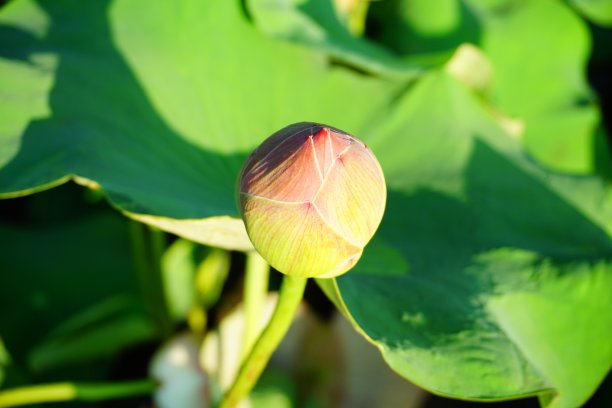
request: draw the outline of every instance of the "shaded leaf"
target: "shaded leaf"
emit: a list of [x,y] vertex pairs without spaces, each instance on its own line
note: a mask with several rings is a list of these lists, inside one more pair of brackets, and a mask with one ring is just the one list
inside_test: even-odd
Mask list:
[[156,327],[141,307],[131,299],[123,297],[115,297],[104,301],[85,310],[70,318],[59,326],[34,348],[29,357],[29,367],[35,371],[39,372],[69,365],[80,364],[93,359],[108,358],[113,356],[126,347],[154,339],[158,336]]
[[463,43],[477,44],[480,38],[481,28],[477,17],[465,1],[447,0],[387,0],[371,3],[368,19],[368,32],[371,37],[388,47],[399,55],[432,55],[449,56],[456,47]]
[[116,214],[102,213],[82,218],[55,227],[39,228],[29,228],[0,225],[0,246],[2,255],[0,261],[0,310],[12,312],[2,314],[0,321],[0,332],[7,346],[18,361],[23,361],[30,350],[41,338],[70,316],[97,303],[116,295],[140,296],[130,250],[129,236],[125,219]]

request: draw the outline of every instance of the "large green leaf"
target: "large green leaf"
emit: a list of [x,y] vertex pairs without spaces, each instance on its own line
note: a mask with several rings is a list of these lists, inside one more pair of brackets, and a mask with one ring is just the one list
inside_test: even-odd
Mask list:
[[610,310],[612,203],[609,188],[596,178],[565,177],[545,172],[528,160],[463,85],[444,72],[432,72],[411,88],[328,64],[320,53],[269,39],[249,24],[237,1],[206,2],[187,0],[172,3],[135,1],[99,2],[57,1],[37,4],[24,0],[7,5],[0,14],[1,79],[10,72],[16,79],[0,81],[2,96],[15,101],[15,124],[1,125],[0,177],[0,188],[6,197],[29,193],[70,177],[103,190],[114,205],[136,217],[200,241],[231,248],[247,248],[239,220],[222,218],[234,215],[234,179],[247,152],[269,134],[291,122],[310,120],[328,123],[362,137],[379,156],[389,184],[388,212],[379,232],[354,271],[332,282],[331,294],[360,331],[381,349],[387,362],[402,375],[430,390],[462,398],[508,398],[544,391],[559,392],[558,406],[579,405],[590,395],[611,365]]
[[[555,0],[391,0],[373,3],[370,22],[374,37],[401,54],[408,54],[449,51],[466,42],[479,45],[490,59],[494,73],[488,96],[494,106],[519,121],[524,144],[529,152],[543,163],[556,169],[578,173],[587,173],[595,171],[596,133],[600,116],[586,83],[585,69],[591,42],[586,25],[567,5]],[[578,2],[585,7],[592,5],[604,9],[597,1]]]
[[304,51],[266,39],[247,23],[237,2],[189,2],[156,4],[126,2],[87,2],[69,1],[33,3],[23,0],[5,7],[0,15],[1,91],[4,99],[18,103],[1,105],[0,195],[7,197],[34,192],[72,177],[93,188],[101,187],[114,205],[138,219],[201,242],[236,249],[252,249],[241,222],[235,218],[234,181],[245,156],[256,144],[279,127],[302,120],[331,122],[348,130],[358,129],[379,111],[396,85],[342,70],[329,70],[324,60]]
[[159,335],[153,321],[144,311],[144,307],[128,297],[122,296],[110,298],[83,311],[80,311],[57,327],[38,344],[29,355],[28,364],[33,371],[39,372],[72,365],[79,365],[96,360],[111,358],[127,347],[158,339]]
[[612,309],[612,237],[612,190],[596,179],[569,177],[546,172],[533,165],[499,129],[471,94],[444,73],[428,75],[396,107],[377,135],[370,139],[371,148],[379,154],[388,179],[389,191],[388,209],[377,236],[364,253],[363,260],[349,273],[336,279],[333,289],[328,282],[322,284],[359,330],[380,348],[386,361],[401,374],[431,391],[456,397],[493,399],[533,394],[547,390],[557,393],[553,406],[574,407],[583,404],[612,366],[612,317],[607,311]]
[[483,30],[481,45],[490,58],[495,74],[491,97],[495,104],[508,114],[521,118],[525,122],[524,143],[528,151],[544,163],[558,169],[579,173],[592,172],[594,168],[595,138],[597,126],[600,120],[598,108],[594,103],[587,85],[585,75],[586,64],[591,43],[586,25],[572,10],[561,2],[548,0],[506,1],[508,9],[490,7],[490,1],[473,0],[482,16]]
[[308,46],[325,52],[342,61],[353,65],[362,70],[384,76],[405,80],[410,80],[421,74],[424,70],[423,66],[399,57],[383,47],[367,39],[358,37],[352,34],[344,22],[340,13],[334,6],[334,0],[248,0],[249,11],[258,27],[263,32],[273,37]]
[[[17,361],[23,364],[33,347],[38,345],[45,336],[69,318],[98,303],[120,296],[131,299],[132,303],[136,303],[140,296],[138,284],[132,261],[127,223],[125,219],[114,213],[99,213],[54,226],[31,228],[0,224],[0,311],[0,334]],[[135,335],[127,331],[116,334],[112,341],[105,340],[96,347],[72,347],[87,339],[64,336],[63,340],[69,340],[71,346],[63,347],[57,342],[47,349],[50,353],[34,358],[41,361],[40,367],[62,362],[63,356],[94,357],[99,354],[97,349],[114,350],[142,339],[144,335]],[[154,330],[153,324],[147,315],[124,309],[115,312],[115,317],[137,323],[138,333]],[[90,327],[86,333],[92,343],[99,342]],[[72,334],[86,326],[73,324]]]
[[401,55],[407,55],[437,53],[447,53],[463,43],[468,42],[475,44],[479,41],[481,30],[478,18],[468,6],[467,1],[447,0],[387,0],[378,2],[371,2],[369,21],[370,35],[376,40]]

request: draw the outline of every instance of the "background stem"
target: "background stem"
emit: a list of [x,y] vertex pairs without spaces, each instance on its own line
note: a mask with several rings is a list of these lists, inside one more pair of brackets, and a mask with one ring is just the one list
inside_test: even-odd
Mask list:
[[242,354],[243,360],[252,348],[262,328],[264,306],[268,289],[270,267],[268,263],[255,251],[247,253],[246,264],[244,291],[245,326],[243,335]]
[[172,322],[169,313],[163,285],[160,262],[164,247],[165,234],[161,231],[132,220],[131,224],[131,235],[135,265],[138,275],[143,295],[148,311],[158,326],[160,333],[164,338],[170,336],[172,329]]
[[221,404],[220,408],[233,408],[251,391],[267,364],[272,354],[278,346],[289,328],[302,299],[307,280],[305,277],[297,277],[285,275],[280,290],[275,310],[268,324],[261,334],[247,358],[243,363],[235,380]]
[[18,406],[41,403],[68,401],[76,400],[83,401],[97,401],[111,399],[123,398],[132,396],[150,394],[156,389],[156,383],[152,380],[142,380],[138,381],[115,383],[87,384],[61,383],[23,387],[0,392],[0,408],[4,408]]

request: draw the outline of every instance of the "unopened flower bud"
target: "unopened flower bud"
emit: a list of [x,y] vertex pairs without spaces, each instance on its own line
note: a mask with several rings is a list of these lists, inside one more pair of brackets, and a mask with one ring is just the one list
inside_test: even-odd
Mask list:
[[262,143],[249,157],[241,172],[238,188],[240,210],[249,236],[255,248],[271,265],[281,272],[293,276],[328,278],[337,276],[346,272],[358,261],[365,246],[372,237],[382,219],[386,200],[386,187],[381,167],[372,152],[364,143],[340,130],[316,123],[297,123],[278,131]]

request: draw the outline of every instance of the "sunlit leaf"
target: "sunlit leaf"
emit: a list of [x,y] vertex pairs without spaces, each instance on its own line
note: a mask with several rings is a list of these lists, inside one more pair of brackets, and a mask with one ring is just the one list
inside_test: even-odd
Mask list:
[[612,26],[612,2],[605,0],[571,0],[570,2],[583,14],[589,19],[595,23],[605,26]]
[[[398,89],[397,85],[361,76],[343,69],[330,72],[323,58],[314,58],[310,52],[265,38],[246,19],[236,1],[140,4],[128,1],[87,3],[68,1],[34,3],[26,0],[5,6],[0,14],[0,82],[3,98],[24,103],[2,105],[0,118],[15,118],[0,125],[0,196],[7,197],[31,193],[77,176],[103,190],[113,205],[138,219],[203,243],[242,250],[250,249],[246,235],[237,216],[234,200],[234,183],[243,160],[254,146],[278,128],[302,120],[330,122],[349,131],[362,127],[386,105],[388,96]],[[37,104],[28,103],[29,94],[36,98]],[[351,102],[338,104],[338,97]]]
[[561,2],[529,0],[511,2],[511,7],[498,9],[481,5],[487,1],[474,1],[476,8],[482,15],[483,28],[481,46],[490,58],[495,75],[491,98],[494,104],[509,115],[521,118],[525,123],[524,144],[530,153],[547,165],[557,169],[578,173],[594,172],[594,140],[597,126],[600,120],[598,108],[594,102],[585,78],[586,63],[591,42],[586,25],[572,10]]
[[336,279],[334,298],[357,328],[379,346],[387,362],[399,373],[433,392],[459,397],[493,399],[522,396],[549,390],[558,393],[553,406],[569,407],[582,405],[612,366],[612,325],[610,288],[612,284],[612,190],[599,179],[562,176],[541,170],[523,155],[512,140],[500,130],[475,98],[451,77],[441,73],[428,76],[396,106],[393,114],[369,144],[378,153],[387,175],[390,192],[386,216],[374,241],[367,247],[361,262],[349,273]]
[[[487,95],[492,105],[519,125],[515,134],[523,136],[523,142],[528,151],[543,163],[555,169],[581,174],[595,172],[595,140],[597,127],[601,119],[598,108],[585,79],[586,64],[591,43],[586,25],[570,7],[560,1],[540,0],[389,0],[372,3],[370,24],[374,37],[402,55],[424,54],[436,52],[449,54],[462,43],[476,44],[485,52],[492,66],[492,83]],[[581,2],[604,8],[598,1]]]
[[355,36],[343,21],[342,15],[338,12],[334,4],[334,0],[293,0],[289,1],[275,0],[248,0],[249,11],[258,27],[263,32],[272,37],[307,46],[324,52],[335,58],[368,72],[398,79],[409,80],[419,76],[424,70],[424,66],[399,57],[383,47],[365,38]]

